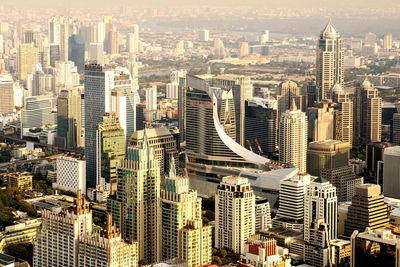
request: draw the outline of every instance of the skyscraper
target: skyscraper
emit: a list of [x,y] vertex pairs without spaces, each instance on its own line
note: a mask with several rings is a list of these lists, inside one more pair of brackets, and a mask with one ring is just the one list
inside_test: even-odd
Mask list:
[[14,111],[14,92],[15,84],[11,75],[0,75],[0,100],[1,98],[0,105],[0,114],[6,113],[10,113]]
[[388,208],[384,201],[384,197],[381,193],[381,188],[379,185],[371,184],[363,184],[356,187],[356,192],[352,199],[352,202],[348,209],[347,219],[345,221],[345,229],[344,236],[350,237],[355,230],[358,230],[360,232],[365,231],[367,227],[371,230],[375,230],[383,227],[389,223]]
[[126,142],[124,131],[120,125],[119,120],[115,113],[105,113],[101,121],[98,125],[98,129],[96,133],[96,185],[99,185],[113,193],[117,190],[117,168],[121,161],[125,158]]
[[42,211],[42,223],[36,239],[34,243],[33,264],[34,267],[50,266],[69,266],[74,267],[81,266],[78,261],[79,249],[79,235],[88,234],[92,234],[92,213],[89,209],[89,205],[82,196],[79,189],[77,198],[74,202],[74,206],[65,212],[58,213],[58,212],[46,210],[46,209]]
[[392,141],[393,145],[398,146],[400,145],[400,113],[394,113],[393,116],[392,134]]
[[68,60],[73,61],[77,67],[78,71],[78,73],[82,73],[84,72],[85,60],[85,43],[81,36],[79,35],[73,35],[69,37],[68,42]]
[[205,29],[200,31],[199,32],[199,41],[202,42],[208,42],[209,40],[209,30]]
[[18,51],[17,58],[17,68],[18,76],[19,80],[24,80],[26,77],[28,73],[33,73],[33,69],[36,64],[39,63],[39,52],[37,47],[35,47],[33,43],[27,43],[23,44],[20,44]]
[[307,109],[308,129],[308,139],[310,142],[315,141],[319,141],[326,140],[334,138],[334,128],[335,109],[334,105],[336,105],[331,101],[325,101],[314,104],[314,107],[310,107]]
[[169,175],[165,182],[165,189],[161,191],[162,221],[162,253],[163,259],[169,259],[178,258],[186,261],[190,267],[200,266],[211,262],[211,226],[203,226],[201,204],[201,198],[197,196],[197,191],[189,189],[189,178],[177,177],[175,172],[174,159],[171,159]]
[[235,177],[229,176],[224,178],[218,187],[215,203],[215,247],[220,248],[228,248],[232,250],[236,253],[243,253],[246,239],[255,233],[255,196],[251,188],[247,178]]
[[60,48],[59,44],[50,44],[49,53],[49,62],[50,66],[54,67],[56,66],[56,62],[60,61]]
[[314,226],[318,220],[322,219],[324,223],[328,224],[328,235],[330,240],[337,239],[337,203],[336,188],[333,186],[326,180],[320,177],[310,183],[307,187],[304,204],[304,240],[308,242],[312,241],[312,230]]
[[348,93],[343,90],[339,83],[336,83],[332,89],[333,97],[333,101],[338,104],[338,108],[335,112],[335,120],[334,139],[343,141],[344,142],[348,142],[351,146],[353,142],[353,115],[354,109],[353,102],[350,98]]
[[277,94],[276,98],[278,102],[278,121],[284,112],[290,109],[293,102],[294,100],[296,105],[300,110],[305,110],[304,104],[305,100],[304,96],[300,95],[300,90],[295,82],[291,81],[285,81],[287,82],[283,82],[277,90]]
[[393,147],[388,147],[384,149],[383,162],[383,194],[388,197],[400,198],[400,183],[399,179],[400,171],[400,146],[395,146]]
[[57,133],[56,142],[58,146],[68,148],[74,148],[83,146],[83,132],[82,134],[83,127],[81,117],[81,92],[77,89],[66,89],[61,91],[57,99]]
[[115,221],[117,228],[121,229],[123,239],[129,243],[136,241],[138,242],[138,259],[144,259],[149,263],[157,262],[161,260],[161,250],[162,246],[161,235],[161,214],[160,191],[160,169],[157,161],[154,157],[154,149],[150,147],[147,135],[144,132],[142,147],[128,147],[126,159],[122,161],[118,170],[118,185],[116,199],[107,199],[107,210],[113,214],[113,220]]
[[378,91],[369,81],[367,77],[363,83],[356,87],[355,95],[354,112],[354,141],[363,145],[374,142],[380,142],[381,140],[382,109],[382,98],[378,96]]
[[158,86],[154,85],[151,87],[146,89],[146,109],[151,110],[157,110],[157,87]]
[[344,70],[343,66],[344,62],[344,55],[342,47],[342,41],[339,33],[334,26],[330,19],[327,25],[322,32],[319,38],[317,47],[316,72],[316,82],[317,88],[320,92],[321,99],[325,99],[330,98],[330,90],[337,81],[343,88],[344,84]]
[[104,49],[107,54],[118,54],[119,50],[118,37],[118,33],[116,30],[112,30],[106,33],[106,37],[104,43]]
[[111,90],[113,87],[113,72],[111,68],[107,66],[105,67],[95,64],[85,65],[85,74],[84,78],[85,92],[85,147],[86,169],[86,178],[88,185],[87,187],[94,187],[96,183],[96,132],[105,112],[110,112],[111,108]]
[[383,40],[383,49],[387,51],[391,50],[393,46],[392,37],[392,33],[389,32],[385,34]]
[[224,41],[219,38],[214,38],[214,49],[213,53],[215,58],[218,59],[222,59],[226,57],[226,52],[225,47],[223,42]]
[[292,108],[283,113],[280,119],[279,124],[279,162],[291,164],[298,168],[301,173],[306,172],[307,158],[307,122],[306,118],[305,113],[298,109],[293,99]]
[[103,43],[90,43],[89,48],[89,53],[88,51],[89,58],[89,62],[101,65],[104,65],[104,52]]
[[376,42],[376,34],[375,34],[371,32],[365,34],[365,45],[372,46],[372,47],[375,46]]

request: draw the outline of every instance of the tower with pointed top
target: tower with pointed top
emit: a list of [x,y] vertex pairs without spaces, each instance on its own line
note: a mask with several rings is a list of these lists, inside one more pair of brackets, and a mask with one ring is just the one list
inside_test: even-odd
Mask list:
[[165,260],[174,258],[178,258],[186,261],[189,267],[200,266],[211,262],[212,235],[211,230],[211,226],[208,225],[204,226],[202,221],[201,198],[197,196],[197,191],[189,189],[189,179],[176,176],[175,166],[173,157],[171,156],[169,172],[169,176],[165,181],[165,189],[161,191],[162,221],[162,256]]
[[161,226],[160,181],[160,168],[158,162],[154,157],[154,149],[150,147],[148,137],[145,130],[141,147],[128,147],[127,152],[126,159],[122,161],[117,170],[118,176],[118,184],[116,197],[107,200],[107,211],[114,215],[113,220],[121,231],[123,239],[129,243],[136,241],[138,242],[138,260],[144,259],[149,263],[157,262],[161,260]]
[[328,23],[320,35],[317,46],[316,69],[316,82],[317,88],[320,92],[321,99],[327,99],[331,97],[331,89],[335,83],[339,83],[343,88],[344,84],[344,70],[343,66],[344,60],[344,55],[342,47],[342,41],[339,33],[335,27],[330,19]]
[[279,162],[286,163],[292,165],[298,168],[301,173],[306,172],[307,146],[307,120],[304,112],[298,110],[294,99],[293,101],[290,110],[285,111],[280,118],[279,125]]

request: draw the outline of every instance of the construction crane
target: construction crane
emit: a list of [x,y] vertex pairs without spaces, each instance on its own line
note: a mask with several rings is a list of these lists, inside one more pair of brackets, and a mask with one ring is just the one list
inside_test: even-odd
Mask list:
[[262,155],[260,154],[264,154],[259,143],[257,138],[255,138],[255,141],[257,145],[259,150],[259,154]]
[[248,145],[250,150],[253,152],[253,150],[251,144],[249,140],[246,140],[246,141]]

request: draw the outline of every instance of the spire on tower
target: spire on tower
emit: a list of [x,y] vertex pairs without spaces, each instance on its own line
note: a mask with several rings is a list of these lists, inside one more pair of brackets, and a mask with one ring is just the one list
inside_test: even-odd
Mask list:
[[291,111],[297,111],[297,107],[295,101],[295,99],[293,99],[292,104],[290,108]]

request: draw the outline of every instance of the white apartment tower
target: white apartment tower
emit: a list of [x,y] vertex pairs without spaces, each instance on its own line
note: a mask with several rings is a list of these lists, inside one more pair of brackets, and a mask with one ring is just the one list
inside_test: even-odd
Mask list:
[[293,101],[291,108],[283,113],[280,119],[279,124],[279,162],[285,163],[293,165],[298,168],[301,173],[306,173],[307,147],[307,119],[305,113],[300,110],[298,110],[294,100]]
[[33,266],[36,267],[43,267],[62,266],[73,267],[78,266],[79,240],[79,235],[87,234],[91,234],[92,230],[92,213],[89,209],[89,205],[82,196],[80,191],[78,191],[78,197],[75,201],[73,207],[65,212],[56,213],[56,212],[45,210],[42,211],[42,222],[41,227],[38,231],[37,237],[34,243]]
[[304,239],[307,243],[311,241],[312,229],[314,229],[314,225],[318,220],[323,219],[324,223],[328,224],[329,239],[332,240],[337,238],[337,201],[336,188],[326,180],[320,177],[310,183],[307,187],[307,191],[305,196],[304,207]]
[[62,156],[57,158],[56,162],[57,166],[57,182],[53,184],[53,188],[58,188],[67,191],[76,192],[79,190],[86,193],[86,165],[84,160],[79,159],[70,157],[66,157]]
[[330,97],[330,91],[333,86],[337,81],[343,88],[344,84],[344,53],[342,47],[342,41],[339,33],[334,26],[330,19],[328,23],[322,32],[318,41],[317,49],[316,68],[316,81],[317,89],[319,90],[321,99],[326,99]]
[[217,190],[215,205],[215,248],[227,248],[231,249],[236,253],[242,253],[244,250],[246,240],[255,233],[255,196],[253,191],[251,188],[247,178],[228,176],[229,177],[224,177]]
[[151,88],[147,88],[146,91],[146,109],[151,110],[157,110],[157,86],[153,85]]

